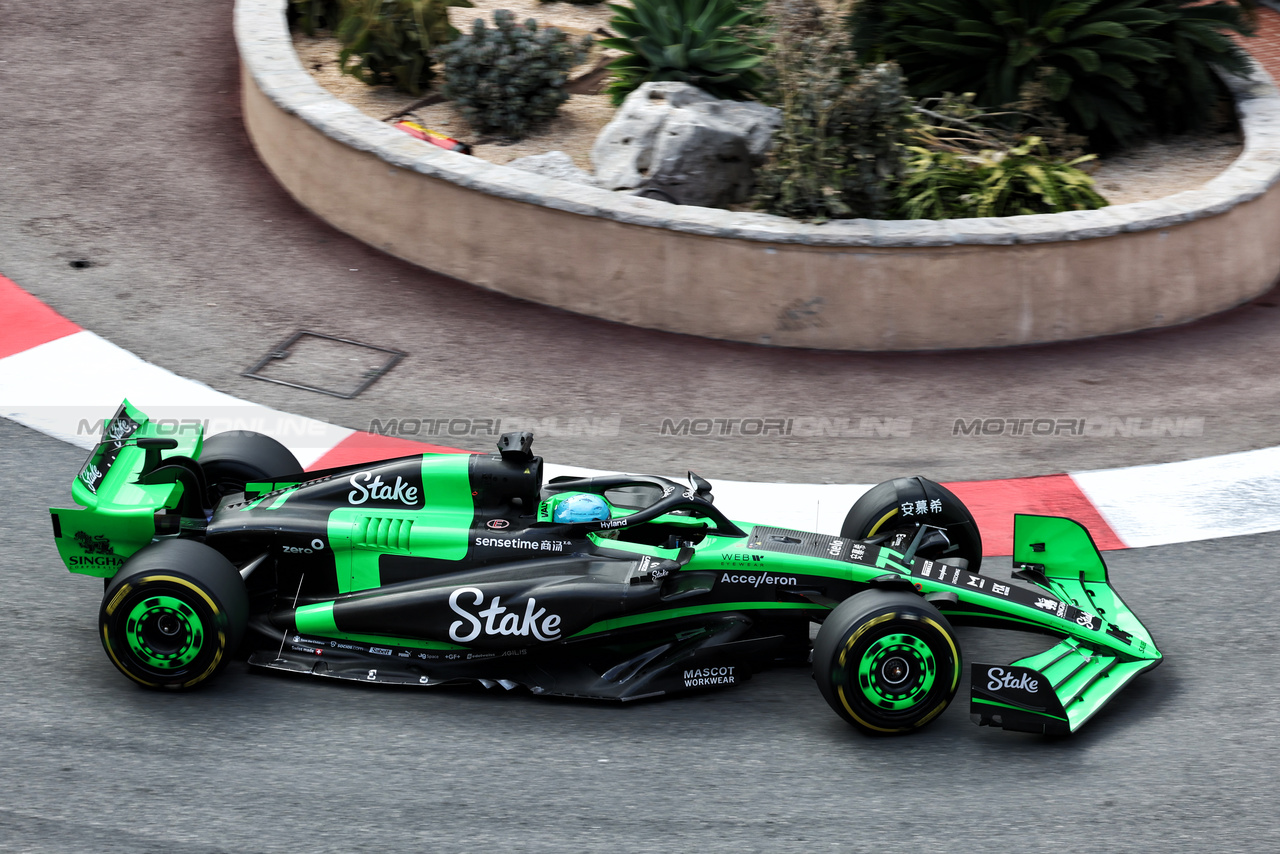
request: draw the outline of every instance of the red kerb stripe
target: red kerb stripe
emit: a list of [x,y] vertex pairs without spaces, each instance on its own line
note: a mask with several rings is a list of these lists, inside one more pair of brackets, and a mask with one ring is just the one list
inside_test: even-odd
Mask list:
[[82,331],[81,327],[68,320],[0,274],[0,358],[16,354],[56,339]]
[[973,513],[982,537],[984,555],[1011,555],[1013,548],[1013,513],[1019,513],[1067,517],[1085,525],[1100,550],[1128,548],[1106,522],[1068,474],[1047,476],[994,481],[957,482],[945,484]]

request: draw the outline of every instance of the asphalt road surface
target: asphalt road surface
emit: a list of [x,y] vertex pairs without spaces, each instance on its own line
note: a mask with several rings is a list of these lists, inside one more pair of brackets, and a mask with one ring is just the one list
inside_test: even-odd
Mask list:
[[[72,852],[629,851],[1262,851],[1280,848],[1274,809],[1278,711],[1273,535],[1109,554],[1115,584],[1157,635],[1168,661],[1127,689],[1077,736],[1058,741],[973,727],[963,697],[931,728],[909,739],[863,739],[828,710],[804,670],[774,670],[731,690],[625,708],[465,690],[397,691],[250,674],[237,664],[206,690],[172,697],[138,690],[108,664],[95,634],[101,584],[66,572],[53,550],[46,506],[65,506],[83,452],[0,420],[3,609],[0,613],[0,851]],[[1182,459],[1273,444],[1280,401],[1280,298],[1275,294],[1189,327],[1102,341],[972,354],[857,355],[770,350],[635,330],[513,300],[413,268],[333,231],[290,200],[257,161],[241,124],[230,0],[185,4],[67,1],[56,4],[4,3],[0,75],[0,271],[89,329],[172,370],[261,403],[366,430],[372,419],[503,419],[537,426],[537,450],[553,462],[743,479],[872,482],[914,471],[941,479],[1000,477]],[[298,328],[406,350],[408,358],[356,400],[346,401],[244,378],[240,373]],[[956,422],[1091,418],[1092,435],[956,435]],[[1007,661],[1045,647],[1038,637],[960,630],[967,659]],[[809,435],[741,436],[745,418],[813,418]],[[723,435],[662,435],[662,422],[716,418],[739,425]],[[481,450],[491,438],[473,429],[437,440]]]
[[[623,327],[507,298],[409,266],[334,231],[297,205],[259,164],[242,126],[230,0],[178,4],[66,0],[56,4],[5,2],[0,69],[0,271],[88,328],[154,362],[232,394],[358,429],[403,419],[459,419],[455,434],[419,436],[474,450],[493,447],[484,423],[535,427],[538,451],[552,462],[679,474],[691,467],[707,478],[871,483],[910,472],[945,480],[1029,475],[1190,458],[1275,444],[1280,395],[1280,297],[1273,293],[1226,314],[1182,328],[1093,342],[963,354],[866,355],[789,351],[707,341]],[[350,402],[242,377],[241,372],[299,328],[406,351],[409,358]],[[663,435],[663,425],[709,418],[711,435]],[[791,433],[763,432],[753,419],[791,419]],[[298,375],[325,382],[322,368],[294,361]],[[1027,436],[1035,419],[1056,424],[1048,436]],[[1058,423],[1084,422],[1083,435],[1063,432]],[[963,435],[976,419],[987,422],[985,435]],[[455,23],[468,21],[466,10],[454,9]]]
[[[1279,534],[1107,554],[1113,582],[1154,633],[1168,660],[1134,682],[1076,736],[1059,740],[976,727],[967,719],[967,684],[937,723],[909,738],[869,739],[853,731],[825,705],[806,670],[771,670],[736,688],[626,707],[472,690],[399,690],[254,674],[237,662],[206,689],[176,696],[139,690],[110,665],[95,634],[101,583],[66,572],[54,551],[46,507],[65,505],[84,452],[0,419],[5,530],[0,552],[5,617],[0,624],[0,852],[240,852],[539,851],[1142,852],[1269,851],[1280,846],[1274,811],[1275,768],[1280,762],[1276,605],[1269,551],[1280,545]],[[1009,661],[1046,647],[1047,638],[961,628],[960,641],[967,660]],[[983,571],[1007,573],[994,558]]]

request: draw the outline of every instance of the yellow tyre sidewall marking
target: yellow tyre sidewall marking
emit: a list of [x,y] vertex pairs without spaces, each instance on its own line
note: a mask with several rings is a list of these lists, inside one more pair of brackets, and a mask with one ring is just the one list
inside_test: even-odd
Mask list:
[[[154,582],[169,582],[193,591],[207,604],[216,625],[221,614],[220,609],[205,591],[186,579],[170,575],[152,575],[123,583],[106,608],[106,616],[110,618],[125,596],[135,585],[139,587]],[[158,683],[146,681],[125,668],[115,654],[109,634],[109,619],[102,626],[104,645],[110,657],[119,670],[141,685],[153,688],[162,686]],[[194,686],[212,674],[220,662],[227,642],[225,631],[219,625],[218,632],[218,648],[209,667],[198,676],[179,686],[185,688]]]
[[[960,673],[960,661],[958,651],[949,633],[938,623],[928,616],[916,617],[906,617],[896,612],[889,612],[865,622],[849,637],[840,653],[838,661],[842,669],[846,669],[847,654],[857,640],[868,630],[875,626],[894,619],[909,619],[922,621],[933,627],[947,642],[951,650],[953,665],[953,676],[951,692],[957,687]],[[900,732],[926,724],[943,711],[949,703],[946,699],[925,716],[909,727],[888,728],[877,726],[866,721],[854,711],[846,696],[843,684],[837,686],[837,693],[845,710],[861,725],[869,729],[885,733]]]
[[879,519],[866,535],[868,537],[874,536],[884,523],[898,513],[900,510],[896,507]]

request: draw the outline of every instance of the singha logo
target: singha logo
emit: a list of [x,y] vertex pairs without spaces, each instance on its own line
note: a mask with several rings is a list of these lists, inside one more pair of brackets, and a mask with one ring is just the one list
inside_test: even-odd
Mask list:
[[114,553],[108,539],[103,535],[96,535],[92,537],[82,530],[75,533],[75,538],[79,546],[86,554],[113,555]]

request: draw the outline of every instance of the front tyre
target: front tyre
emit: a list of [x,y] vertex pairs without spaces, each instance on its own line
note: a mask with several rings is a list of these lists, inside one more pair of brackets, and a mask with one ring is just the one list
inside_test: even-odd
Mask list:
[[972,514],[959,498],[945,487],[929,479],[917,476],[896,479],[880,483],[862,495],[851,508],[842,526],[841,537],[860,540],[897,530],[912,531],[917,523],[939,527],[945,530],[952,546],[944,549],[923,550],[917,555],[928,559],[964,558],[970,572],[979,573],[983,551],[979,530]]
[[107,655],[121,672],[143,687],[161,690],[186,690],[208,681],[224,667],[243,637],[249,609],[246,589],[236,568],[214,549],[191,540],[170,540],[149,545],[130,558],[107,586],[99,616],[100,636]]
[[930,723],[951,703],[959,683],[962,656],[950,624],[935,607],[916,594],[903,591],[869,590],[849,598],[831,612],[817,634],[813,657],[814,677],[824,698],[838,715],[868,735],[904,734]]

